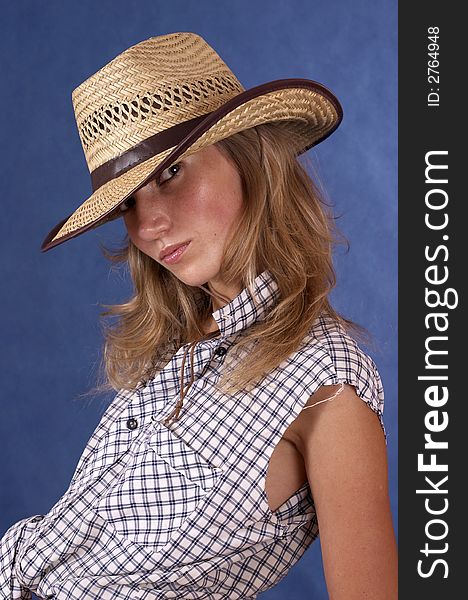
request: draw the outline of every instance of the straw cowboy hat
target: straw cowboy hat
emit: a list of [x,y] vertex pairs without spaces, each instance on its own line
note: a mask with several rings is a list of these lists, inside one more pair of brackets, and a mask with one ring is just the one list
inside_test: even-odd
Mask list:
[[128,197],[179,159],[240,131],[267,122],[280,122],[287,128],[299,154],[323,140],[337,128],[342,118],[342,109],[334,95],[323,85],[307,79],[288,79],[273,81],[245,90],[236,77],[213,49],[199,36],[193,33],[176,33],[148,39],[127,49],[74,90],[72,98],[78,129],[91,177],[93,194],[70,215],[51,230],[40,248],[45,251],[121,215],[120,205]]

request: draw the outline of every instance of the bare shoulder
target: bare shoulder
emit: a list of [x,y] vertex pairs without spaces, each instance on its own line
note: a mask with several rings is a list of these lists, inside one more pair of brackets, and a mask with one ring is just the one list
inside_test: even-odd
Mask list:
[[331,400],[322,402],[336,393],[341,386],[323,386],[316,391],[307,403],[311,408],[302,411],[288,430],[289,437],[302,456],[315,505],[319,526],[325,574],[330,597],[336,599],[356,600],[364,598],[378,598],[382,600],[394,600],[397,596],[397,558],[388,491],[388,473],[385,438],[377,415],[357,393],[353,386],[344,384],[341,392]]
[[[319,520],[324,525],[336,518],[335,510],[357,523],[357,514],[366,514],[368,519],[375,510],[386,512],[388,508],[388,478],[387,452],[384,435],[378,417],[365,402],[357,394],[353,386],[345,384],[340,394],[330,401],[318,403],[336,392],[340,386],[323,386],[310,398],[309,405],[314,407],[300,413],[290,431],[290,439],[303,457],[308,479],[316,505]],[[346,498],[346,509],[342,505]]]
[[333,443],[334,446],[342,444],[349,448],[348,441],[355,442],[357,436],[366,435],[368,441],[385,445],[385,440],[377,414],[358,395],[354,387],[347,384],[320,386],[309,399],[303,409],[287,430],[288,436],[298,447],[304,449],[315,442],[322,444]]

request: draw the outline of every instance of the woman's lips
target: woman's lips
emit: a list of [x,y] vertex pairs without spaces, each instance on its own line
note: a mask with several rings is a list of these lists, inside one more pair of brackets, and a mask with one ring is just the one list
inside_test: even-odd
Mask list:
[[190,243],[190,241],[179,246],[171,252],[162,257],[162,261],[168,264],[174,264],[178,262],[183,254]]

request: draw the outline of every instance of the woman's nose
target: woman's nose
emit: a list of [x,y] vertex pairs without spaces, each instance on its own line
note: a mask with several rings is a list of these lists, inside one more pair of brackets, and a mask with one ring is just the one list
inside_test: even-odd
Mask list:
[[134,213],[136,233],[141,240],[146,241],[151,241],[163,235],[170,227],[170,218],[163,204],[152,191],[152,190],[146,186],[134,194],[135,202]]

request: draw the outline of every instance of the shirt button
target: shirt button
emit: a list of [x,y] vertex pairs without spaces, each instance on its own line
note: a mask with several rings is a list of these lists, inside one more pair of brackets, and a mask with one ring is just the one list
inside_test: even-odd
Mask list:
[[215,350],[214,355],[220,357],[224,356],[227,352],[227,349],[224,347],[220,346]]
[[126,425],[128,429],[133,430],[137,428],[138,427],[138,423],[136,419],[135,418],[131,418],[127,420]]
[[38,515],[36,516],[29,521],[32,523],[36,523],[41,521],[45,518],[44,517],[43,515]]

